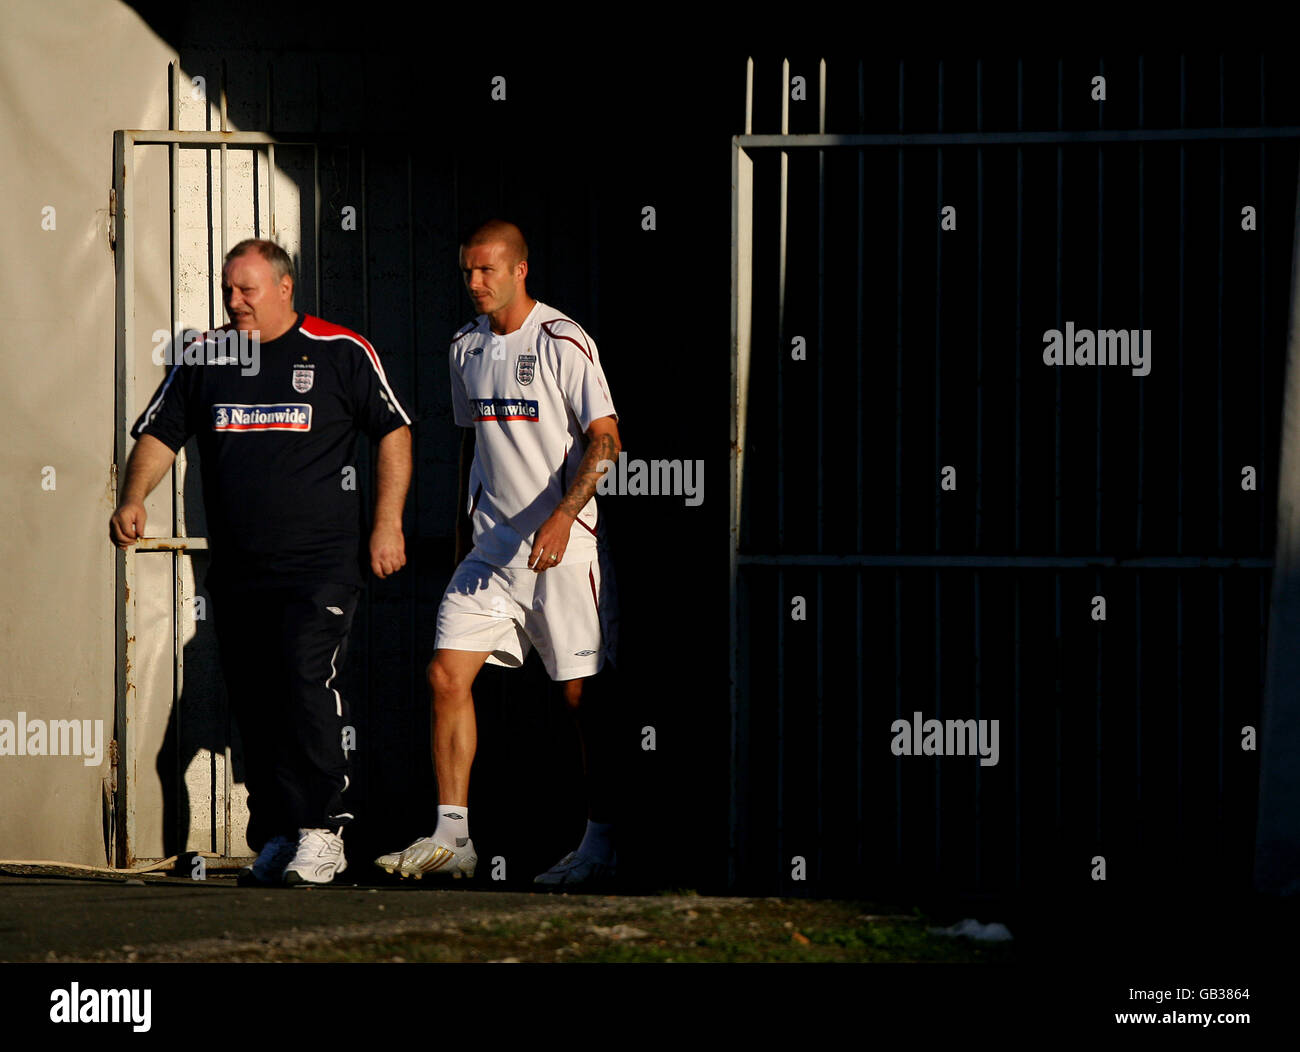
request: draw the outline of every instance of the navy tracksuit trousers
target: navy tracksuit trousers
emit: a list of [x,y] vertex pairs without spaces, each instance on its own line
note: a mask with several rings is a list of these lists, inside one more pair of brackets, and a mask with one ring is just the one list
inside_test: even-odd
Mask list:
[[255,852],[277,834],[296,840],[299,828],[327,828],[338,832],[352,817],[343,798],[349,782],[349,765],[342,734],[349,722],[349,709],[338,688],[348,637],[360,593],[358,586],[317,582],[299,586],[251,588],[210,586],[215,628],[230,705],[242,740],[249,811],[248,843]]

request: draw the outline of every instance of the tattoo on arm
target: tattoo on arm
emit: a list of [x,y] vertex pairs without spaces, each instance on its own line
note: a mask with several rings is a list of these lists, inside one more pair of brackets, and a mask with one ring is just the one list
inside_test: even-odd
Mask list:
[[558,508],[575,518],[595,493],[597,484],[605,471],[596,466],[602,461],[614,461],[618,454],[617,443],[612,435],[603,433],[597,435],[590,441],[578,470],[577,476]]

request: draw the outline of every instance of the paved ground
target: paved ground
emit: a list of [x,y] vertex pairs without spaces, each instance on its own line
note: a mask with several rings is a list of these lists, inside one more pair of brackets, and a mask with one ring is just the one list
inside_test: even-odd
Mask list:
[[231,874],[212,873],[205,882],[155,874],[129,878],[7,867],[0,869],[0,960],[9,962],[346,961],[458,962],[463,961],[595,962],[880,961],[1013,961],[1015,943],[987,943],[930,933],[937,922],[913,909],[862,902],[674,895],[563,895],[494,890],[490,887],[431,881],[282,889],[238,888]]
[[[494,888],[490,882],[396,882],[377,875],[375,882],[323,888],[257,889],[237,887],[232,873],[211,872],[205,882],[164,875],[122,876],[0,866],[0,962],[254,961],[409,962],[521,961],[526,962],[976,962],[1101,968],[1141,960],[1230,962],[1256,960],[1267,947],[1288,943],[1300,930],[1298,905],[1254,900],[1231,904],[1183,897],[1086,910],[1044,900],[999,916],[994,907],[924,908],[914,903],[700,896],[693,894],[556,895]],[[932,930],[966,917],[1005,922],[1015,938],[1008,943],[942,936]]]

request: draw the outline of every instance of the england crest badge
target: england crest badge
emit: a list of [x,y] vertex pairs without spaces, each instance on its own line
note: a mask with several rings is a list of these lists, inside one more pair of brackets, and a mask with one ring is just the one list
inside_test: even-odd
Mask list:
[[533,354],[520,354],[517,359],[516,368],[516,379],[522,385],[528,385],[532,383],[534,378],[537,355]]
[[295,367],[292,372],[292,386],[295,392],[302,393],[306,393],[312,388],[314,379],[314,371],[312,367]]

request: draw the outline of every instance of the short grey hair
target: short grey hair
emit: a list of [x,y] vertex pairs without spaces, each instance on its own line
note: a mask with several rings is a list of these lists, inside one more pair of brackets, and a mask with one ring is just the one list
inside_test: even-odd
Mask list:
[[282,246],[268,239],[250,238],[241,241],[229,250],[225,258],[226,263],[251,251],[256,251],[271,265],[277,284],[287,274],[296,287],[296,276],[291,258]]

